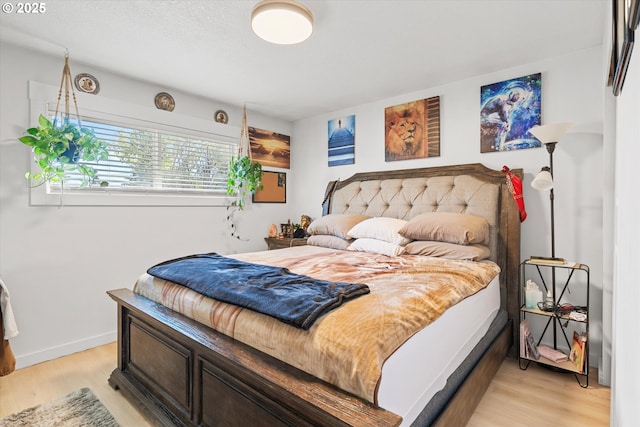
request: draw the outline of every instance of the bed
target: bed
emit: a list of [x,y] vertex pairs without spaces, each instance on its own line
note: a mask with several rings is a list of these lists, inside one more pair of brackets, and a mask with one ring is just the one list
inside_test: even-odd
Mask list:
[[[323,202],[323,217],[310,227],[316,231],[306,246],[229,256],[237,260],[285,267],[296,273],[314,275],[331,270],[327,280],[362,279],[372,290],[323,315],[305,331],[245,309],[222,307],[229,321],[226,325],[209,315],[214,309],[202,307],[206,298],[194,295],[171,282],[143,273],[133,289],[117,289],[108,293],[118,303],[118,364],[108,381],[160,425],[285,425],[358,426],[465,425],[505,356],[511,351],[517,318],[517,282],[520,240],[520,216],[503,173],[475,164],[429,168],[361,173],[343,181],[329,182]],[[351,362],[325,363],[323,353],[314,354],[309,343],[295,344],[306,335],[318,337],[333,323],[357,324],[365,331],[377,331],[358,316],[373,309],[372,301],[395,301],[399,297],[381,281],[393,277],[393,281],[415,290],[420,282],[440,271],[445,263],[462,276],[466,269],[481,269],[486,280],[457,297],[457,290],[449,307],[426,321],[429,326],[413,325],[400,332],[398,326],[414,322],[405,320],[388,322],[397,326],[394,333],[371,339],[384,342],[373,377],[359,363],[370,355],[368,350]],[[441,215],[449,220],[460,214],[483,218],[487,226],[486,246],[489,258],[483,261],[451,261],[417,253],[388,257],[389,246],[350,250],[340,247],[344,239],[330,220],[361,217],[356,226],[373,223],[379,231],[381,222],[412,224]],[[284,348],[270,344],[270,334],[282,329],[293,336]],[[346,365],[349,379],[324,368]],[[347,243],[368,242],[368,226],[361,237]],[[330,344],[332,349],[343,348],[342,341]],[[416,238],[395,244],[404,247]],[[311,363],[300,355],[308,351]],[[186,294],[186,302],[175,295]]]

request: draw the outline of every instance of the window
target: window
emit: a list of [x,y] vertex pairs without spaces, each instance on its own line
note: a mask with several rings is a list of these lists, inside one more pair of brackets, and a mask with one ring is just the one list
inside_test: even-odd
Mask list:
[[[149,124],[145,127],[105,121],[85,116],[81,118],[83,127],[92,128],[97,138],[108,142],[109,159],[94,163],[86,163],[98,171],[94,183],[82,191],[97,191],[105,188],[98,186],[99,182],[108,182],[108,191],[133,192],[141,192],[190,193],[204,195],[220,195],[226,193],[228,164],[237,147],[236,142],[214,135],[199,136],[186,134],[184,130],[166,128],[161,130],[153,127]],[[82,181],[80,173],[68,173],[64,183],[65,191],[79,189]],[[60,191],[60,184],[52,186],[51,191]]]
[[[174,112],[170,113],[150,107],[84,94],[77,94],[82,126],[93,128],[96,136],[108,142],[109,158],[92,165],[98,172],[98,179],[92,186],[80,188],[80,176],[70,174],[65,181],[63,189],[59,183],[31,188],[30,205],[74,205],[97,206],[117,205],[128,206],[227,206],[230,200],[226,194],[227,170],[230,158],[236,154],[240,131],[239,127],[217,123],[213,120]],[[31,122],[35,124],[40,113],[53,117],[59,88],[30,80],[29,93],[31,105]],[[31,160],[32,172],[37,172],[37,165]],[[100,187],[99,181],[108,181],[108,187]]]

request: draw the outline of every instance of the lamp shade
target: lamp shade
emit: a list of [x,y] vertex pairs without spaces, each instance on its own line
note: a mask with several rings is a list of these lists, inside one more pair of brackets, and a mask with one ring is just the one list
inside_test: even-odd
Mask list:
[[550,167],[543,167],[542,169],[536,176],[530,185],[536,190],[543,191],[552,189],[554,184],[552,176],[550,172]]
[[293,0],[263,0],[254,6],[251,16],[251,26],[254,33],[259,37],[266,41],[276,44],[281,44],[286,45],[299,43],[310,37],[313,31],[313,16],[310,10],[301,4]]
[[529,131],[532,135],[545,144],[559,141],[572,125],[571,123],[557,123],[553,124],[532,127]]

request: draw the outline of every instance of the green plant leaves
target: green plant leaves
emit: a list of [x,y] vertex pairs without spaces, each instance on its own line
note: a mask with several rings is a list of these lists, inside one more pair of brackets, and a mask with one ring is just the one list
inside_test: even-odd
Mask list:
[[254,194],[259,189],[263,188],[261,183],[262,177],[262,165],[258,162],[253,161],[247,156],[243,156],[238,158],[232,158],[229,165],[227,195],[236,195],[236,199],[234,205],[240,209],[244,209],[244,202],[249,193]]
[[[66,119],[59,125],[41,114],[38,119],[38,127],[30,128],[26,130],[27,135],[17,138],[20,142],[31,147],[35,156],[34,160],[43,171],[35,174],[28,173],[24,175],[30,180],[34,186],[42,185],[46,182],[63,182],[66,171],[75,171],[80,173],[83,178],[81,186],[86,186],[95,180],[97,172],[94,168],[80,162],[93,162],[108,159],[107,142],[96,138],[92,129],[82,128]],[[109,185],[104,180],[99,186]]]

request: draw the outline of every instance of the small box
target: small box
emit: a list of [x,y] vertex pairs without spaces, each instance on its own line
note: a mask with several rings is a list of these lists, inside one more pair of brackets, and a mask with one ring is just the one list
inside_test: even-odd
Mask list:
[[529,309],[537,308],[538,306],[538,302],[542,302],[543,298],[542,297],[542,291],[540,290],[526,290],[525,293],[525,304],[526,308],[531,308]]

